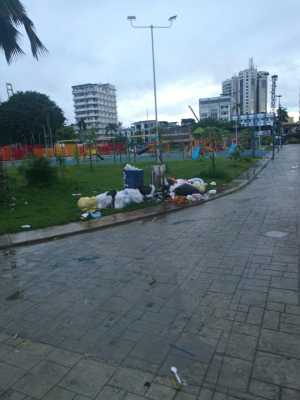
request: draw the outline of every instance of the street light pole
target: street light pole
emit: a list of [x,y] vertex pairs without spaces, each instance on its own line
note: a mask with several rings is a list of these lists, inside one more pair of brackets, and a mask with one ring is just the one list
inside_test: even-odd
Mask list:
[[[152,57],[153,75],[154,91],[155,113],[156,138],[157,147],[159,148],[159,154],[160,162],[163,163],[163,161],[161,149],[158,132],[158,127],[157,106],[156,85],[155,65],[154,48],[153,29],[156,28],[165,28],[163,29],[171,28],[172,24],[172,23],[176,18],[178,16],[174,16],[169,18],[170,24],[169,26],[152,26],[154,25],[146,26],[137,26],[133,25],[133,21],[135,21],[137,17],[133,16],[128,16],[127,18],[130,22],[132,27],[135,28],[150,28],[151,30],[152,52]],[[156,151],[156,159],[157,157],[157,149]]]
[[277,95],[277,96],[279,99],[279,108],[278,125],[278,141],[279,139],[279,134],[280,136],[280,147],[282,150],[282,139],[281,122],[281,114],[282,116],[281,110],[280,97],[281,99],[282,95]]

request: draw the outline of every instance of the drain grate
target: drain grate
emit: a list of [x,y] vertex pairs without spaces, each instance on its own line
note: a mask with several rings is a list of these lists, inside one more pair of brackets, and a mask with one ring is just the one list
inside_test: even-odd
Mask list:
[[291,234],[289,232],[277,231],[272,230],[272,231],[267,232],[263,234],[265,236],[279,239],[284,238],[289,235]]

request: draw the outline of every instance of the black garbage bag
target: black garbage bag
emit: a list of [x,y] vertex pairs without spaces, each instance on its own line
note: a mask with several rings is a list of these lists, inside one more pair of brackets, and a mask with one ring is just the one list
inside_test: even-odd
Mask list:
[[146,195],[150,195],[152,191],[152,186],[150,185],[146,186],[141,186],[139,189],[140,193],[144,196]]
[[178,196],[186,196],[191,195],[195,193],[200,193],[199,189],[189,184],[183,184],[174,190],[175,194]]
[[105,194],[108,196],[112,196],[113,200],[112,207],[114,207],[115,197],[117,192],[115,191],[117,190],[110,190]]

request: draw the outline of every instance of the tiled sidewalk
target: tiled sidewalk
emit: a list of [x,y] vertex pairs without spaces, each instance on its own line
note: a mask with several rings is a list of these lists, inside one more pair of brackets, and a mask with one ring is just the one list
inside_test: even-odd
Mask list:
[[[253,399],[295,400],[300,398],[300,308],[298,304],[299,233],[298,226],[300,203],[299,168],[300,146],[285,146],[274,161],[269,163],[257,179],[241,191],[207,204],[172,214],[38,245],[1,251],[0,262],[3,269],[0,280],[0,385],[1,399],[27,400],[32,399],[89,399],[216,400]],[[181,378],[189,384],[177,392],[171,384],[171,366],[175,366]],[[170,343],[193,354],[170,348]],[[12,339],[17,331],[20,338]],[[30,344],[17,348],[23,342]],[[156,282],[150,285],[154,275]],[[11,279],[1,277],[8,274]]]

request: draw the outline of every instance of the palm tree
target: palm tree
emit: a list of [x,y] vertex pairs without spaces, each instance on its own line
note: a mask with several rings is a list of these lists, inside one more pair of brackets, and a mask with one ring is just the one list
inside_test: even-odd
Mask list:
[[35,33],[35,28],[33,22],[28,18],[26,10],[22,3],[18,0],[0,0],[0,47],[4,52],[7,63],[9,64],[13,61],[21,57],[25,54],[19,45],[22,34],[17,29],[21,24],[25,29],[31,45],[32,55],[38,60],[40,56],[45,55],[48,51]]
[[92,150],[95,146],[97,153],[97,133],[96,129],[92,129],[94,128],[87,130],[85,133],[85,141],[86,145],[89,150],[90,156],[90,166],[91,170],[93,169],[92,158]]
[[116,133],[118,129],[118,125],[115,123],[108,123],[108,124],[105,128],[106,135],[108,138],[108,133],[111,132],[111,133],[115,132]]
[[[19,45],[21,34],[16,28],[23,24],[31,45],[31,50],[34,57],[38,60],[40,55],[45,55],[48,51],[39,39],[35,33],[35,28],[33,22],[28,17],[25,8],[19,0],[0,0],[0,47],[4,52],[7,63],[9,64],[14,60],[16,60],[25,54]],[[3,198],[6,192],[6,182],[2,158],[0,152],[0,198]]]
[[288,115],[287,109],[280,106],[281,107],[277,109],[277,114],[279,117],[281,121],[281,123],[287,123],[288,121],[289,116]]

